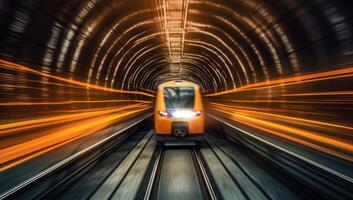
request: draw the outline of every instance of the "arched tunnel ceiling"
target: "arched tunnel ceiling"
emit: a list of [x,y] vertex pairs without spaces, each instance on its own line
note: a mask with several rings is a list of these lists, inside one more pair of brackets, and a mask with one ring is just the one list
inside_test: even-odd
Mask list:
[[16,1],[0,1],[1,25],[2,29],[0,34],[1,56],[31,65],[38,70],[89,83],[116,89],[133,90],[140,89],[155,90],[157,85],[167,80],[182,79],[192,81],[200,84],[204,92],[218,92],[258,82],[318,71],[329,66],[340,68],[351,64],[353,47],[352,36],[352,5],[349,1],[319,0],[231,0],[83,0],[18,0]]

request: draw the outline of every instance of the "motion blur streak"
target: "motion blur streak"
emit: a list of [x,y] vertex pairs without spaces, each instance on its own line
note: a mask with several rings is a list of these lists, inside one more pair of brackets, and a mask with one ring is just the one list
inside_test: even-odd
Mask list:
[[319,96],[336,95],[353,95],[353,91],[336,91],[332,92],[324,92],[312,93],[296,94],[285,94],[282,96]]
[[238,125],[246,127],[261,135],[297,145],[297,146],[308,147],[312,150],[353,162],[353,135],[352,116],[353,92],[351,88],[353,77],[353,67],[347,68],[315,73],[297,75],[290,77],[277,79],[255,83],[232,89],[206,95],[210,112],[220,115]]
[[85,87],[88,89],[92,88],[93,89],[110,92],[122,93],[131,94],[138,94],[146,96],[153,97],[154,95],[145,92],[117,90],[117,89],[108,88],[100,86],[73,80],[57,76],[52,75],[38,71],[37,71],[26,66],[15,63],[0,59],[0,67],[7,69],[24,72],[30,73],[54,79],[68,83],[80,86]]
[[[122,106],[100,111],[89,111],[84,113],[70,114],[18,122],[0,125],[1,135],[2,139],[0,145],[2,147],[0,151],[0,172],[19,164],[27,160],[68,143],[72,141],[86,136],[90,134],[94,133],[115,123],[136,115],[140,114],[150,108],[150,104],[137,103],[132,105]],[[18,133],[18,131],[27,131],[27,133],[16,137],[16,141],[13,141],[13,138],[9,137],[2,137],[3,135],[7,135],[11,132]],[[40,127],[50,127],[50,129],[44,130],[40,130],[41,137],[32,132],[29,135],[28,131]],[[13,142],[23,141],[17,144]],[[51,126],[55,124],[59,126]],[[22,137],[21,140],[17,137]]]
[[346,101],[341,99],[333,100],[327,100],[323,99],[325,100],[307,101],[303,101],[295,100],[297,101],[285,100],[229,100],[227,101],[242,103],[283,103],[281,104],[285,103],[290,104],[292,103],[297,104],[353,104],[353,102],[344,102]]
[[[252,107],[251,110],[229,105],[214,103],[209,103],[211,110],[220,114],[234,121],[262,131],[261,134],[271,134],[309,147],[346,160],[353,161],[353,155],[352,157],[353,147],[352,140],[348,139],[353,135],[353,127],[332,123],[308,119],[305,117],[291,117],[286,114],[273,114],[270,112],[262,112],[256,111],[257,107]],[[346,136],[342,134],[336,134],[339,133],[344,133]]]
[[[116,197],[121,192],[128,193],[131,198],[140,198],[145,190],[150,190],[152,198],[159,198],[158,191],[175,193],[181,199],[196,199],[183,197],[182,187],[193,193],[191,186],[200,185],[200,191],[215,186],[215,199],[352,199],[353,166],[353,0],[0,0],[0,172],[0,198],[12,192],[14,200],[28,192],[34,198],[59,199],[68,186],[80,199],[93,198],[100,187],[107,199],[131,199]],[[152,147],[156,144],[150,129],[156,92],[162,83],[182,80],[198,84],[203,96],[205,121],[204,143],[197,147],[195,153],[187,152],[180,155],[192,158],[179,160],[180,164],[195,164],[195,185],[189,181],[190,173],[169,162],[165,170],[179,170],[163,185],[159,175],[164,173],[163,161],[174,156],[161,150],[159,162]],[[191,98],[184,102],[183,94],[167,97],[159,96],[182,103],[193,103]],[[181,174],[186,175],[177,185],[166,186],[175,181],[174,177]],[[198,178],[209,171],[216,171],[209,177]],[[150,171],[155,171],[156,181],[151,175]],[[129,191],[136,190],[136,197]],[[155,111],[165,111],[164,107]]]
[[148,101],[136,100],[90,100],[82,101],[78,100],[76,101],[71,101],[53,102],[12,102],[0,103],[0,106],[22,106],[41,105],[59,105],[70,104],[74,104],[89,103],[87,104],[94,103],[114,103],[127,102],[131,102],[148,103],[152,103]]
[[[104,87],[66,78],[66,74],[54,74],[35,70],[36,66],[29,67],[0,59],[0,67],[4,72],[1,87],[0,108],[0,171],[7,170],[24,162],[44,154],[52,150],[74,141],[80,138],[94,134],[99,131],[147,112],[152,105],[151,97],[154,97],[153,92],[145,90],[147,92],[137,91],[127,91]],[[35,117],[32,113],[36,113]]]
[[0,125],[0,136],[3,136],[10,133],[20,131],[27,130],[39,127],[44,126],[55,124],[82,119],[88,118],[101,115],[113,113],[118,111],[125,110],[131,108],[138,108],[142,105],[138,104],[136,105],[122,106],[117,108],[101,109],[97,111],[93,111],[81,112],[76,114],[64,115],[43,118],[23,121],[4,124]]
[[[335,79],[346,78],[353,77],[353,68],[345,68],[347,69],[343,69],[325,72],[320,73],[316,73],[307,75],[297,76],[275,80],[256,83],[247,85],[242,87],[236,88],[229,90],[211,94],[205,95],[210,97],[213,96],[217,96],[231,93],[249,90],[253,90],[266,89],[277,87],[282,87],[286,86],[293,85],[308,83],[321,81]],[[353,92],[349,92],[350,95]]]
[[[285,115],[272,114],[270,113],[254,111],[249,111],[252,109],[256,110],[256,108],[246,107],[227,106],[221,105],[223,104],[211,103],[212,105],[217,106],[223,109],[230,110],[230,111],[243,112],[251,115],[252,114],[258,114],[259,116],[264,115],[272,117],[277,117],[289,120],[291,120],[299,122],[306,122],[319,125],[329,126],[346,129],[353,130],[353,127],[345,126],[324,122],[317,121],[313,120],[304,119],[304,118],[293,117],[289,117]],[[262,109],[257,109],[260,110]]]

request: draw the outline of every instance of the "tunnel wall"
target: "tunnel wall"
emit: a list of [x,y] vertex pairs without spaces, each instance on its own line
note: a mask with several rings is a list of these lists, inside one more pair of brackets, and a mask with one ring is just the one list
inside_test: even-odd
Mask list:
[[[343,68],[350,65],[352,61],[352,6],[350,1],[323,0],[319,1],[284,0],[278,1],[239,1],[189,1],[188,20],[182,78],[189,79],[202,85],[205,92],[216,92],[246,85],[252,83],[307,73]],[[160,1],[139,1],[91,0],[86,2],[78,1],[49,1],[31,0],[17,1],[2,1],[0,10],[2,28],[0,37],[1,56],[14,62],[27,64],[32,68],[81,81],[114,88],[134,90],[141,88],[155,90],[157,84],[167,80],[172,71],[168,67],[168,61],[165,48],[163,31],[159,28],[161,6]]]
[[[351,68],[353,43],[352,36],[352,3],[348,1],[321,0],[239,1],[189,1],[188,6],[182,12],[186,19],[184,31],[183,50],[179,74],[175,75],[175,71],[169,57],[164,24],[168,17],[162,13],[168,13],[169,6],[173,5],[173,1],[102,0],[76,1],[64,0],[5,0],[0,3],[0,21],[2,28],[0,34],[0,54],[2,61],[0,78],[1,84],[2,102],[27,102],[53,100],[122,99],[150,99],[159,83],[179,78],[199,83],[208,101],[238,100],[243,101],[266,101],[265,107],[287,106],[289,101],[310,101],[328,97],[335,104],[338,97],[331,92],[351,90],[351,78],[339,79],[331,79],[327,82],[310,82],[310,84],[293,84],[289,79],[295,77],[299,80],[308,74],[333,73],[342,73],[337,71]],[[282,80],[271,87],[266,82]],[[143,93],[124,93],[124,91],[138,91]],[[314,96],[300,94],[316,92]],[[70,80],[79,81],[74,83]]]
[[[134,119],[151,113],[156,89],[159,84],[166,81],[181,79],[199,84],[203,92],[207,116],[218,118],[222,128],[226,123],[236,128],[235,135],[241,141],[244,134],[256,136],[297,148],[306,153],[318,153],[323,160],[344,160],[352,162],[353,120],[352,110],[353,80],[353,47],[352,28],[353,4],[350,0],[169,0],[0,0],[0,149],[14,156],[0,160],[0,172],[25,161],[38,151],[43,152],[109,128],[126,120]],[[332,162],[331,168],[339,168],[338,162]],[[22,153],[17,155],[12,150],[17,148]],[[37,145],[38,139],[42,145]]]

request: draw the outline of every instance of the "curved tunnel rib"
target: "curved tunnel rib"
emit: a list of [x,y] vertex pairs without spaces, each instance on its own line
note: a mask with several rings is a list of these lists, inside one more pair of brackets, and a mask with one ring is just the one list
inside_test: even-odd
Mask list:
[[[351,176],[344,167],[339,169],[342,163],[350,166],[353,159],[353,117],[352,113],[353,97],[353,3],[349,0],[154,0],[88,0],[84,1],[62,0],[1,0],[0,8],[0,172],[15,169],[23,164],[71,142],[75,142],[138,116],[152,111],[154,99],[158,85],[166,81],[183,80],[197,83],[202,90],[207,114],[225,122],[219,128],[226,129],[224,124],[229,124],[257,137],[275,141],[318,163],[323,166]],[[242,140],[246,136],[239,134],[237,139]]]

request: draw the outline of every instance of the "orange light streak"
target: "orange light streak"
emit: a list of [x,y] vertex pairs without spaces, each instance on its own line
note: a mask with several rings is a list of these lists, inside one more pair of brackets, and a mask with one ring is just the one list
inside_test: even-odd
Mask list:
[[[211,109],[219,113],[222,113],[229,117],[233,120],[246,125],[281,137],[289,140],[324,152],[347,160],[353,161],[353,157],[345,154],[339,151],[335,150],[335,148],[339,149],[344,150],[349,153],[349,154],[353,152],[353,144],[349,141],[345,141],[339,138],[334,138],[329,136],[323,135],[320,133],[309,130],[305,130],[286,125],[281,124],[275,121],[283,119],[287,119],[293,123],[304,122],[311,124],[315,124],[324,127],[330,126],[336,128],[345,129],[350,131],[353,130],[353,127],[344,126],[320,121],[288,116],[256,111],[238,109],[228,106],[224,106],[221,104],[211,104]],[[264,116],[270,116],[271,118],[267,120],[259,119]],[[319,144],[324,144],[329,146],[334,147],[333,149],[319,145]],[[318,144],[309,141],[314,141],[320,143]]]
[[68,143],[91,134],[108,126],[116,122],[125,118],[144,111],[150,108],[150,106],[147,106],[143,108],[137,108],[133,110],[127,111],[122,111],[117,113],[113,113],[102,116],[95,117],[91,119],[78,122],[72,123],[61,128],[54,129],[49,132],[41,137],[37,138],[6,148],[0,150],[0,164],[1,166],[0,171],[2,171],[26,161],[35,157],[43,154],[55,148],[57,148]]
[[135,91],[131,91],[119,90],[91,84],[78,81],[70,79],[52,75],[32,69],[26,66],[18,64],[4,60],[0,59],[0,67],[7,69],[14,70],[31,73],[34,74],[42,76],[65,82],[71,84],[80,86],[84,87],[88,89],[93,89],[110,92],[115,93],[133,94],[138,95],[142,95],[150,97],[154,97],[154,95],[145,92]]
[[256,83],[251,84],[237,88],[235,88],[230,90],[204,95],[209,97],[222,95],[236,92],[253,90],[266,89],[291,85],[301,84],[305,83],[321,81],[326,80],[337,79],[342,78],[353,77],[353,67],[349,68],[331,71],[311,74],[292,77],[275,80]]
[[330,114],[318,112],[311,112],[300,110],[296,110],[280,109],[264,107],[263,108],[259,107],[241,106],[233,106],[219,103],[211,102],[207,102],[211,105],[212,104],[219,104],[226,107],[227,108],[236,108],[248,110],[262,111],[273,112],[279,112],[289,114],[287,113],[298,114],[307,114],[325,116],[336,116],[336,114]]
[[[44,154],[50,151],[59,147],[67,144],[71,142],[80,138],[84,137],[85,135],[80,136],[82,137],[78,137],[72,138],[70,139],[59,143],[50,147],[46,148],[43,149],[35,152],[36,153],[31,153],[27,155],[22,157],[23,158],[13,159],[15,160],[8,163],[6,163],[3,167],[0,167],[0,172],[4,171],[10,168],[27,161],[36,157]],[[93,132],[95,130],[94,128]],[[99,130],[98,128],[97,131]],[[1,163],[0,165],[1,166]]]
[[331,92],[323,92],[309,93],[293,94],[284,94],[280,96],[328,96],[335,95],[333,96],[338,95],[353,95],[353,91],[333,91]]
[[307,101],[283,100],[277,100],[269,99],[267,100],[226,100],[226,101],[242,103],[286,103],[303,104],[353,104],[352,100],[321,100],[311,101]]
[[62,105],[66,104],[89,103],[118,103],[125,102],[144,103],[152,103],[151,101],[135,100],[85,100],[79,101],[81,100],[78,100],[74,101],[70,101],[52,102],[10,102],[0,103],[0,106],[32,106],[43,105]]
[[221,104],[217,103],[210,103],[210,104],[223,109],[227,109],[236,112],[241,112],[250,114],[254,114],[263,115],[284,119],[300,122],[305,122],[320,125],[329,126],[337,128],[347,129],[349,130],[353,130],[353,127],[345,126],[332,123],[318,121],[316,120],[312,120],[296,117],[290,117],[286,115],[282,115],[269,113],[265,112],[255,111],[241,109],[237,109],[237,107],[235,106],[228,106],[230,105],[225,106]]
[[286,139],[297,143],[302,144],[309,147],[313,149],[317,149],[318,150],[334,156],[341,158],[346,160],[353,161],[353,158],[351,157],[336,151],[331,150],[331,149],[314,144],[301,139],[296,138],[279,132],[271,129],[255,125],[252,123],[248,123],[243,121],[239,123],[241,123],[246,125],[250,127],[256,128],[256,129],[264,131],[272,134]]
[[0,136],[4,136],[14,132],[29,130],[35,128],[47,126],[66,122],[85,119],[92,117],[96,117],[102,115],[113,113],[119,111],[134,108],[136,108],[147,107],[142,104],[132,104],[134,105],[123,106],[112,108],[111,108],[107,110],[104,107],[103,110],[84,112],[83,113],[71,114],[62,115],[51,117],[42,118],[38,119],[34,119],[16,122],[4,124],[0,124]]
[[[67,85],[58,83],[51,82],[40,80],[35,80],[27,79],[16,77],[6,77],[2,79],[5,80],[9,81],[7,82],[12,82],[16,85],[17,83],[26,82],[38,83],[43,84],[59,86],[66,87],[81,89],[85,89],[84,87],[80,86]],[[2,73],[0,73],[0,75],[6,75],[8,74]]]

